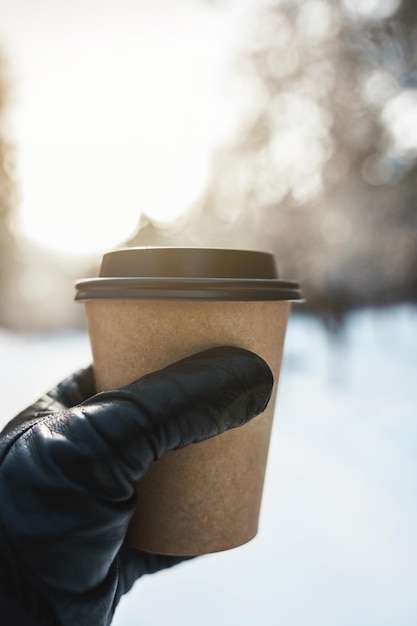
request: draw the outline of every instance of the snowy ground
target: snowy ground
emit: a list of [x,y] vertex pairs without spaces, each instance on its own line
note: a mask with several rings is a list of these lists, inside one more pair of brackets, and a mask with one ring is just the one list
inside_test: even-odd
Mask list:
[[[225,625],[266,626],[415,626],[417,619],[417,311],[405,306],[383,311],[354,314],[342,342],[331,341],[316,320],[293,315],[288,331],[285,360],[271,447],[259,536],[243,547],[225,553],[207,556],[139,581],[131,593],[121,602],[113,626],[221,626]],[[88,339],[83,333],[61,333],[44,336],[21,336],[0,329],[2,424],[71,370],[90,362]]]

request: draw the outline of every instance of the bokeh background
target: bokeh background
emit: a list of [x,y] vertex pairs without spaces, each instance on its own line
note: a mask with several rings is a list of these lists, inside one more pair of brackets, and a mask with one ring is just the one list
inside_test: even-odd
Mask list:
[[339,625],[411,626],[417,622],[417,425],[417,366],[417,4],[411,0],[68,0],[0,0],[0,381],[6,421],[60,377],[91,359],[82,308],[73,302],[75,279],[96,274],[104,250],[127,245],[182,245],[261,249],[275,253],[282,278],[299,279],[307,302],[296,308],[290,322],[259,537],[245,548],[195,561],[141,582],[121,605],[115,624],[226,624]]

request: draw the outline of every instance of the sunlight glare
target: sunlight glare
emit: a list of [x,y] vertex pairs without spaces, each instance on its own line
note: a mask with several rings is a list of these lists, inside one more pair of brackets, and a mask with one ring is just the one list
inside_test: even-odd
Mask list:
[[16,109],[15,134],[19,152],[19,179],[21,202],[18,226],[25,235],[51,249],[74,254],[96,253],[125,241],[136,231],[142,214],[156,224],[170,224],[186,213],[203,193],[208,180],[211,152],[237,130],[236,117],[231,110],[239,104],[233,101],[233,94],[223,89],[233,43],[234,31],[226,13],[180,3],[162,13],[150,4],[145,12],[121,16],[115,5],[114,13],[100,14],[94,25],[88,20],[70,23],[38,23],[29,40],[17,42],[17,65],[21,70],[20,100]]
[[391,138],[391,150],[399,157],[414,157],[417,153],[417,89],[408,89],[403,91],[387,102],[381,114],[382,121],[386,126]]

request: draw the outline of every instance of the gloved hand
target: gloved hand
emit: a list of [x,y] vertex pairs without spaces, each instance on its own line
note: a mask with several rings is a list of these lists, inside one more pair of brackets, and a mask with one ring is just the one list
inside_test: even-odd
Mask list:
[[91,368],[71,376],[10,422],[0,435],[0,592],[22,609],[22,619],[13,626],[25,624],[23,614],[38,618],[40,624],[71,626],[103,626],[109,624],[121,595],[128,591],[139,576],[173,565],[182,559],[144,553],[128,548],[124,542],[127,528],[135,506],[135,482],[143,476],[150,464],[168,451],[201,441],[244,423],[263,411],[271,394],[272,374],[264,361],[252,353],[238,348],[216,348],[190,357],[117,390],[95,394],[93,373]]

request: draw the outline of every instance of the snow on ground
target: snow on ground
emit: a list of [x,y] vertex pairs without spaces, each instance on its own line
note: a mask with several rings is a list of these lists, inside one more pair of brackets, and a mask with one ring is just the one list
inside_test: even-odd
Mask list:
[[[162,573],[142,579],[121,602],[113,626],[204,626],[237,624],[244,626],[405,626],[417,624],[417,310],[404,306],[376,312],[369,311],[353,314],[342,339],[332,339],[315,319],[296,315],[290,320],[276,418],[272,439],[259,535],[247,545],[224,553],[202,557]],[[0,330],[2,424],[66,374],[90,361],[89,341],[84,333],[66,332],[42,336],[18,335]]]

